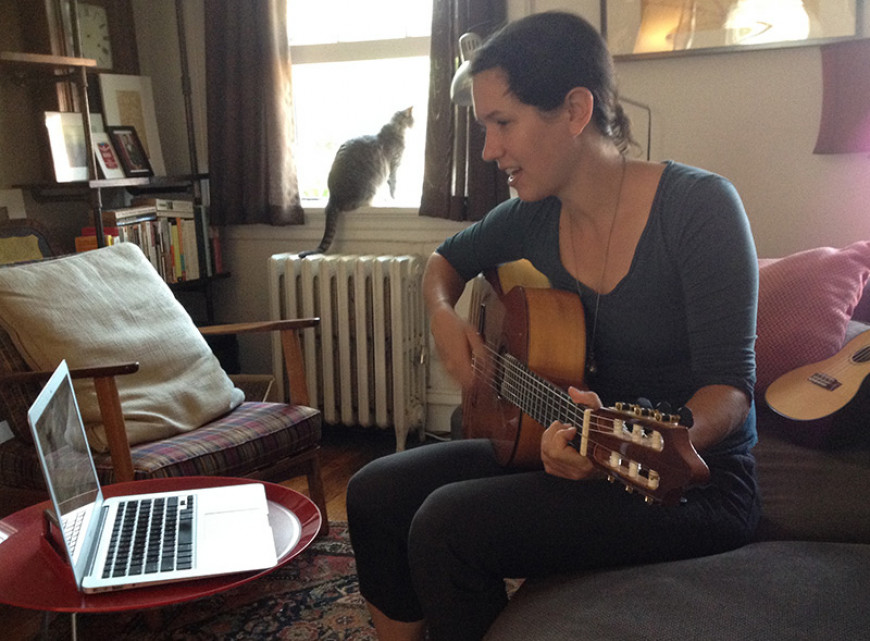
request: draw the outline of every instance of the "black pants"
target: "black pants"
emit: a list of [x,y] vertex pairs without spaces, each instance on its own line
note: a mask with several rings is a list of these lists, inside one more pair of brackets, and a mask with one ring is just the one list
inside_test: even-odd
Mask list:
[[758,519],[759,503],[752,456],[732,456],[710,464],[712,475],[709,485],[689,490],[683,503],[672,507],[645,504],[640,496],[627,494],[620,485],[601,481],[567,481],[541,471],[509,473],[496,462],[489,441],[465,440],[424,446],[373,461],[353,477],[348,487],[347,502],[351,541],[355,552],[362,596],[392,619],[406,621],[426,620],[433,641],[480,640],[507,602],[503,579],[530,577],[591,568],[662,561],[706,555],[738,547],[749,541]]

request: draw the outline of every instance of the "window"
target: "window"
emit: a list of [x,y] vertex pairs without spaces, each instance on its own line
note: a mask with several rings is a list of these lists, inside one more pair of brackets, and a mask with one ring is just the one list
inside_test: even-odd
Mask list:
[[421,196],[429,77],[429,36],[431,25],[432,0],[317,0],[288,0],[288,19],[290,34],[296,132],[295,158],[303,204],[309,206],[326,203],[328,173],[337,150],[344,141],[357,136],[377,133],[396,111],[413,106],[415,123],[406,136],[406,147],[398,174],[395,200],[391,199],[385,185],[372,204],[377,206],[418,207]]

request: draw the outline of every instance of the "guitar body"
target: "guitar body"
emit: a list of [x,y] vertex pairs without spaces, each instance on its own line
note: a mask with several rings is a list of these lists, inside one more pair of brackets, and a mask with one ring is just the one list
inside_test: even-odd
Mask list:
[[786,373],[774,381],[765,392],[765,400],[774,411],[787,418],[800,421],[816,420],[831,415],[846,406],[856,395],[870,371],[870,329],[852,339],[836,354],[828,359],[801,367]]
[[[515,287],[502,296],[490,282],[480,279],[474,286],[481,288],[476,294],[478,315],[476,319],[486,342],[498,353],[508,353],[527,365],[529,369],[561,388],[582,385],[585,365],[585,319],[581,299],[572,293],[551,289]],[[498,458],[503,465],[524,468],[540,467],[540,439],[545,428],[493,390],[491,386],[492,375],[477,376],[475,386],[464,393],[462,405],[463,433],[466,438],[491,438]],[[493,367],[492,361],[482,367]]]

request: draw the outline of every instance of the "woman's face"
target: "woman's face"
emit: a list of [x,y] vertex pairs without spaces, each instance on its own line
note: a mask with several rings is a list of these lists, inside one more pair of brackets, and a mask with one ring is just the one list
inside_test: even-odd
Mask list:
[[507,77],[501,69],[495,68],[474,75],[472,88],[475,118],[485,128],[486,140],[482,156],[484,160],[497,162],[499,168],[508,174],[508,183],[523,201],[536,201],[552,195],[559,195],[566,182],[573,163],[570,156],[573,137],[568,126],[567,110],[563,108],[551,113],[544,113],[536,107],[521,102],[508,88]]

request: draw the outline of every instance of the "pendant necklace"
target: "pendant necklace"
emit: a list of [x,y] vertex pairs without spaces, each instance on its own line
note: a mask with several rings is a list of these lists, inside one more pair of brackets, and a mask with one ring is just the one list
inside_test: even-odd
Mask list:
[[[626,171],[626,159],[622,156],[621,173],[617,198],[612,217],[605,248],[605,254],[601,274],[599,278],[593,315],[592,331],[588,342],[585,367],[587,375],[595,375],[598,370],[595,355],[595,344],[597,331],[598,317],[601,295],[608,264],[609,254],[616,218],[619,211]],[[575,257],[573,226],[570,222],[572,230],[570,237],[571,250]],[[580,281],[574,277],[575,285],[578,295],[582,297]]]

